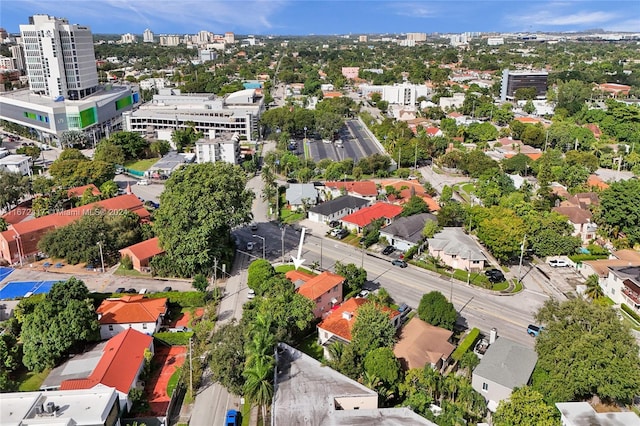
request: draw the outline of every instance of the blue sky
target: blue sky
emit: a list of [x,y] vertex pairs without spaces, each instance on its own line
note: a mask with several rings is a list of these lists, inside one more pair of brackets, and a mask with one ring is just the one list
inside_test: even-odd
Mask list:
[[551,31],[576,31],[594,28],[616,31],[629,31],[640,32],[640,0],[610,1],[568,0],[561,1],[526,1],[522,0],[464,1],[449,0],[431,1],[338,0],[131,0],[0,0],[0,25],[11,32],[18,32],[20,24],[26,24],[31,14],[46,14],[66,18],[72,23],[90,26],[94,33],[141,33],[148,27],[156,34],[165,33],[185,34],[206,30],[216,33],[231,31],[238,34],[277,35],[340,34],[424,32],[428,33],[437,32],[443,33],[471,31],[492,32]]

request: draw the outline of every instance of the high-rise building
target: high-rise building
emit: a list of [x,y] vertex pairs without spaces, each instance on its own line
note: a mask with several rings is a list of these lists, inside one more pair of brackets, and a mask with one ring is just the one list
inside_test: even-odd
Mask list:
[[226,32],[224,35],[224,39],[226,44],[234,44],[235,42],[235,36],[233,32]]
[[181,42],[180,36],[176,35],[161,35],[159,38],[160,45],[165,46],[178,46]]
[[521,88],[536,88],[536,98],[542,98],[546,97],[548,72],[546,71],[510,71],[509,69],[505,69],[502,74],[501,93],[501,99],[503,102],[507,100],[513,100],[515,96],[515,92]]
[[407,33],[406,35],[406,39],[409,40],[413,40],[417,42],[422,42],[426,41],[426,33]]
[[21,45],[9,46],[12,57],[14,60],[16,69],[22,72],[26,71],[26,64],[23,46]]
[[368,40],[368,36],[366,35],[360,35],[359,38],[359,42],[367,42]]
[[129,44],[136,43],[137,41],[137,36],[133,34],[129,33],[122,35],[120,41],[121,44]]
[[73,100],[83,99],[98,90],[98,75],[95,62],[95,56],[91,31],[88,27],[82,26],[76,24],[70,25],[66,19],[57,18],[46,15],[35,15],[30,17],[28,25],[20,25],[20,29],[25,55],[30,88],[34,93],[49,96],[53,98],[62,97]]
[[154,41],[154,34],[151,30],[147,28],[144,32],[143,35],[143,42],[146,43],[153,43]]
[[2,43],[6,42],[4,41],[9,39],[9,35],[7,31],[3,28],[0,28],[0,43]]

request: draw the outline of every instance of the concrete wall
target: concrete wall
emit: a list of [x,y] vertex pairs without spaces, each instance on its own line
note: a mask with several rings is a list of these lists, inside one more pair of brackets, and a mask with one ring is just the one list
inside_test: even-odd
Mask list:
[[[132,328],[144,334],[151,335],[156,332],[159,331],[161,323],[161,319],[160,317],[156,323],[144,323],[122,324],[101,324],[100,329],[100,335],[102,340],[107,340],[113,337],[121,332],[126,330]],[[112,330],[108,329],[111,325]]]
[[[493,381],[486,379],[475,374],[473,374],[472,381],[472,387],[484,397],[488,402],[493,401],[497,403],[501,401],[510,397],[512,389],[506,387]],[[487,389],[482,389],[484,384]]]

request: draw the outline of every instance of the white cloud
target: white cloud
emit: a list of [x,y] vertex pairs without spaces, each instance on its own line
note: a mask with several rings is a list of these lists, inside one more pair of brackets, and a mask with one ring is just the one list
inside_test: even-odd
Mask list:
[[423,18],[432,17],[437,14],[435,8],[429,7],[424,3],[420,2],[395,2],[391,3],[385,3],[384,7],[392,10],[395,15],[402,16],[417,18]]

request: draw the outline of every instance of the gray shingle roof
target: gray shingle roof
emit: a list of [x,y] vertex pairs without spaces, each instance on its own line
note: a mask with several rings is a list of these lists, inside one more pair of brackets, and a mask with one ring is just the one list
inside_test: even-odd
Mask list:
[[426,222],[429,221],[437,221],[437,218],[433,214],[427,213],[422,213],[416,215],[405,217],[401,217],[394,220],[391,224],[384,228],[381,232],[388,234],[401,239],[415,243],[418,243],[422,238],[422,231]]
[[286,199],[289,204],[295,205],[299,205],[303,204],[303,200],[310,204],[315,205],[317,202],[318,194],[317,190],[313,184],[290,184],[286,191]]
[[462,228],[450,227],[446,227],[432,238],[427,240],[430,247],[436,250],[443,250],[446,254],[450,255],[454,254],[464,259],[471,258],[470,260],[486,260],[486,258],[473,239],[469,235],[465,234]]
[[511,389],[522,386],[527,384],[537,362],[537,355],[535,351],[511,340],[501,337],[494,343],[490,345],[478,366],[474,369],[473,374],[495,382]]
[[359,209],[369,204],[369,200],[364,199],[348,195],[346,195],[324,202],[314,207],[309,211],[327,216],[345,209]]

